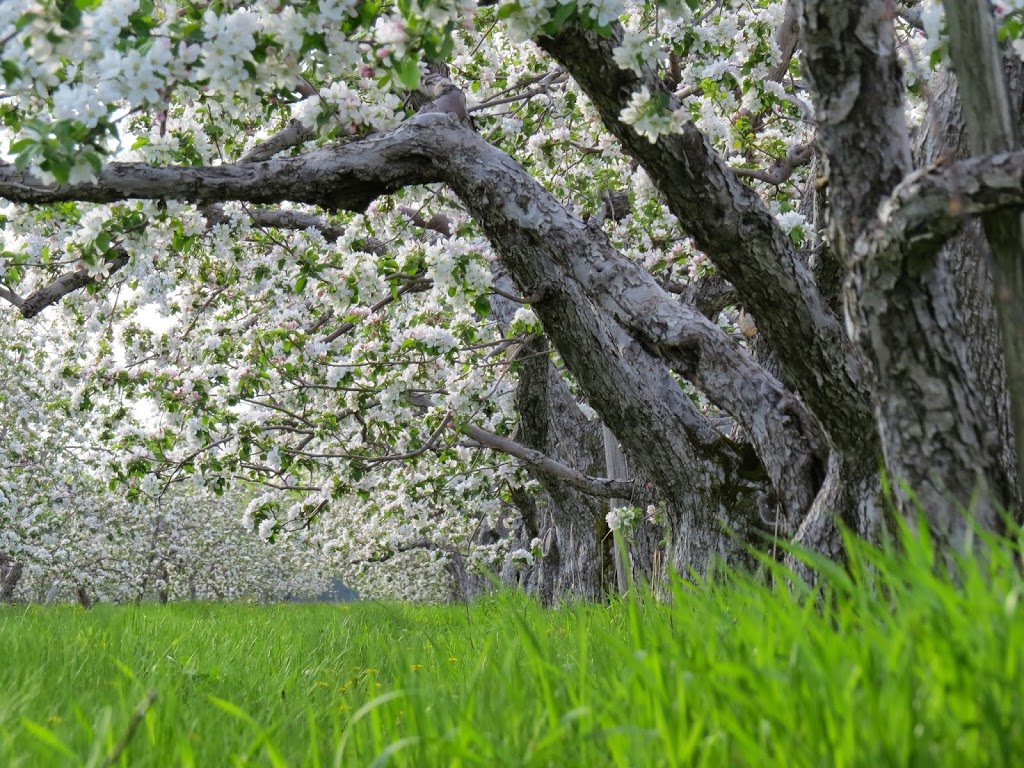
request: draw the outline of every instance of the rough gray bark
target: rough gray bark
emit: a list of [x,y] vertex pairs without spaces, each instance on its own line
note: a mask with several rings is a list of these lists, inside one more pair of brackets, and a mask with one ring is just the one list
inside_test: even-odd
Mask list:
[[[846,299],[852,334],[871,363],[876,426],[887,468],[906,516],[914,522],[921,508],[927,513],[934,535],[944,546],[962,541],[968,526],[963,511],[974,502],[981,523],[994,527],[996,505],[1007,501],[1005,482],[994,458],[991,420],[968,351],[972,344],[959,312],[955,270],[939,247],[960,227],[965,210],[952,203],[989,185],[999,188],[1002,162],[974,161],[949,172],[937,169],[904,180],[910,168],[909,142],[903,117],[902,84],[891,19],[882,0],[854,5],[828,0],[808,0],[803,7],[805,67],[817,95],[820,143],[829,162],[830,239],[841,260],[852,269]],[[917,498],[899,491],[901,482],[908,484]],[[985,204],[973,198],[965,207]]]
[[[992,7],[987,0],[945,0],[950,35],[950,54],[959,80],[968,84],[961,95],[969,148],[975,153],[983,155],[1008,151],[1019,147],[1015,115],[1000,53]],[[1019,211],[1006,210],[988,213],[981,219],[992,258],[996,289],[992,293],[1000,327],[1008,393],[1013,419],[1018,466],[1017,478],[1024,477],[1024,334],[1024,219]],[[1005,504],[1011,497],[1001,487],[995,497]],[[1021,491],[1019,484],[1012,495],[1020,497]]]
[[[519,435],[524,442],[572,466],[585,467],[596,474],[604,474],[600,438],[600,425],[589,422],[579,409],[564,380],[553,367],[548,356],[547,339],[533,336],[524,346],[517,400],[520,417]],[[593,600],[603,596],[609,586],[606,580],[607,560],[603,551],[602,530],[604,505],[599,499],[581,492],[550,476],[538,475],[547,497],[545,520],[540,521],[536,536],[548,542],[542,548],[542,563],[552,552],[556,553],[557,564],[553,574],[553,598],[567,596]]]
[[[819,141],[829,162],[828,187],[832,246],[852,273],[845,295],[851,332],[870,364],[876,427],[888,472],[904,514],[912,524],[923,511],[941,548],[961,546],[969,532],[966,511],[969,507],[983,526],[999,529],[997,507],[1015,502],[1013,473],[1007,473],[1004,397],[997,353],[992,352],[991,300],[978,288],[990,280],[978,257],[976,236],[949,249],[942,248],[947,239],[959,231],[967,215],[999,210],[1015,202],[1002,196],[1017,182],[1016,155],[983,157],[910,175],[909,143],[904,128],[901,79],[891,21],[886,2],[851,4],[826,0],[807,0],[803,6],[805,65],[818,99]],[[939,157],[935,140],[955,108],[955,94],[934,110],[922,135],[931,139],[930,159]],[[978,146],[977,151],[1008,150],[1010,145]]]
[[[1000,474],[1006,476],[1009,490],[1019,489],[1017,459],[999,327],[995,306],[992,300],[994,285],[991,264],[984,247],[984,235],[978,218],[964,220],[961,230],[946,245],[950,267],[955,276],[958,314],[962,319],[965,337],[971,341],[967,351],[969,368],[975,371],[984,410],[989,414],[991,452],[995,455]],[[920,167],[951,158],[963,159],[969,155],[956,78],[947,70],[939,74],[932,87],[930,111],[915,144],[915,160]],[[1019,100],[1024,93],[1024,63],[1014,54],[1006,56],[1005,69],[1011,93]],[[1019,490],[1010,508],[1020,509]]]
[[[588,422],[552,361],[546,336],[528,337],[514,354],[519,375],[516,397],[520,420],[514,442],[542,460],[524,463],[543,487],[538,495],[514,492],[512,499],[520,521],[513,531],[510,548],[532,550],[534,541],[540,541],[540,555],[530,567],[508,564],[500,574],[505,584],[519,585],[549,606],[566,599],[598,599],[607,593],[607,547],[602,535],[605,501],[613,493],[630,496],[633,484],[624,476],[593,477],[606,474],[597,439],[599,425]],[[505,297],[517,295],[517,289],[504,269],[495,269],[494,286],[500,291],[491,302],[491,314],[502,329],[508,326],[520,304]],[[588,484],[579,483],[573,473],[589,479]],[[565,469],[555,472],[549,470],[553,463]]]
[[[58,302],[70,293],[80,290],[95,281],[85,269],[77,269],[64,274],[23,299],[7,289],[0,289],[0,296],[16,306],[26,319],[31,319],[48,307]],[[108,275],[115,273],[129,262],[127,254],[121,252],[105,263]]]

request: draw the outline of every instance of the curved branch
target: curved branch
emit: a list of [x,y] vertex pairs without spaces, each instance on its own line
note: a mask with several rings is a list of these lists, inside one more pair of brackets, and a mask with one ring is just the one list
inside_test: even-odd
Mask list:
[[801,144],[789,150],[786,157],[776,162],[767,169],[734,168],[733,172],[738,176],[756,179],[772,185],[780,185],[790,178],[797,167],[808,164],[813,158],[813,147],[809,144]]
[[252,148],[240,158],[240,162],[260,162],[271,158],[280,152],[316,138],[317,133],[315,128],[307,126],[298,120],[292,119],[284,128],[260,144]]
[[[706,474],[708,456],[735,466],[739,459],[665,372],[652,378],[621,357],[630,342],[615,340],[616,323],[640,343],[647,368],[660,357],[706,392],[747,428],[790,510],[805,509],[818,478],[817,457],[820,447],[815,427],[804,406],[748,354],[698,311],[673,299],[648,272],[616,251],[605,235],[565,210],[520,164],[447,114],[418,114],[397,129],[353,143],[311,151],[299,157],[207,168],[179,167],[153,168],[131,164],[110,165],[95,184],[45,186],[7,166],[0,168],[0,194],[18,202],[46,202],[74,199],[98,201],[151,196],[206,202],[212,197],[265,202],[286,199],[361,210],[377,195],[406,184],[447,181],[489,236],[525,295],[540,294],[537,311],[552,336],[578,379],[589,378],[596,365],[608,376],[620,374],[638,399],[624,408],[619,388],[606,381],[594,382],[605,394],[589,393],[593,403],[617,435],[645,423],[649,442],[655,434],[670,442],[684,435],[691,445],[647,470],[672,485],[687,485],[686,477],[699,465]],[[753,195],[722,166],[718,169],[724,182]],[[815,376],[828,378],[835,371],[824,366]],[[765,318],[754,309],[763,330]],[[687,473],[677,460],[692,468]]]
[[139,163],[112,163],[106,166],[95,181],[72,184],[44,184],[28,172],[19,171],[13,164],[0,164],[0,196],[19,203],[38,204],[71,201],[107,203],[131,199],[181,200],[199,204],[232,201],[259,203],[277,203],[287,201],[316,205],[329,210],[363,211],[374,199],[409,185],[439,180],[432,158],[435,149],[428,143],[432,125],[445,116],[433,114],[406,123],[391,131],[346,144],[309,150],[299,156],[205,167],[183,166],[155,166]]

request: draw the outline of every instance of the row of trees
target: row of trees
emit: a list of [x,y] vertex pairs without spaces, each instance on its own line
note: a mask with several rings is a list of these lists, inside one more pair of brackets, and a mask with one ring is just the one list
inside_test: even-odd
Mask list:
[[[69,331],[54,349],[74,417],[96,425],[112,476],[130,498],[156,497],[188,477],[215,491],[260,485],[244,515],[266,539],[301,535],[362,574],[404,558],[428,585],[444,572],[462,595],[480,587],[486,567],[551,599],[564,592],[592,598],[637,574],[658,579],[669,567],[704,572],[716,557],[742,565],[753,547],[779,536],[839,557],[840,523],[869,538],[883,534],[894,509],[914,521],[923,509],[941,550],[952,553],[968,538],[967,508],[990,530],[1020,515],[1019,469],[1013,415],[1021,413],[1020,165],[1015,108],[1020,63],[999,48],[1022,33],[1020,10],[979,0],[932,2],[773,0],[750,2],[459,2],[64,2],[11,0],[0,9],[4,125],[12,162],[0,166],[0,195],[6,199],[1,297],[28,322],[59,316]],[[131,403],[144,400],[156,414],[144,430],[130,424]],[[615,558],[615,531],[630,541],[629,563]]]
[[96,424],[82,418],[68,419],[70,391],[53,388],[45,373],[52,364],[47,328],[5,325],[0,335],[0,522],[0,601],[19,600],[77,602],[186,599],[229,599],[270,600],[313,595],[324,591],[331,569],[298,540],[271,547],[242,525],[241,514],[248,497],[241,489],[221,497],[192,484],[178,484],[151,498],[128,500],[124,491],[111,491]]

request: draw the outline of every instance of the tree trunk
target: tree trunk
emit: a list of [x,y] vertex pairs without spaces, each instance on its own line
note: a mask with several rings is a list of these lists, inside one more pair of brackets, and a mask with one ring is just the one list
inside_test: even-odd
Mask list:
[[6,552],[0,552],[0,603],[5,602],[10,602],[13,598],[16,589],[24,571],[24,564],[22,561],[13,559]]
[[[589,475],[603,475],[603,467],[600,424],[589,422],[580,410],[566,383],[550,361],[547,339],[533,336],[525,342],[520,353],[521,368],[517,399],[520,417],[519,440],[564,464],[578,469]],[[554,556],[557,569],[553,575],[552,596],[557,599],[566,594],[589,600],[600,599],[607,588],[602,544],[604,500],[586,494],[546,475],[537,475],[548,499],[540,507],[543,513],[534,536],[544,541],[553,532],[542,558]]]
[[[986,530],[1003,531],[1002,510],[1020,510],[1017,463],[1003,351],[993,296],[992,261],[979,220],[967,220],[960,234],[936,251],[927,248],[900,264],[856,272],[851,294],[856,329],[878,373],[875,388],[876,415],[887,469],[903,513],[912,525],[923,512],[938,545],[950,551],[961,548],[971,535],[970,515]],[[955,78],[943,72],[932,92],[933,102],[917,144],[918,163],[925,165],[950,156],[963,157],[969,154]],[[1011,81],[1020,93],[1020,63],[1009,62]]]
[[[965,222],[962,231],[944,246],[942,257],[953,275],[957,312],[968,340],[966,367],[975,373],[976,396],[980,399],[982,412],[987,415],[987,453],[993,460],[992,474],[998,479],[996,485],[1006,488],[1009,495],[1007,509],[1020,509],[1017,453],[1014,449],[1014,433],[997,312],[993,301],[994,287],[992,264],[988,254],[980,221],[972,218]],[[926,166],[948,157],[965,158],[970,155],[956,79],[950,71],[945,70],[936,77],[931,92],[932,106],[915,142],[915,161],[918,166]],[[1004,59],[1004,70],[1010,91],[1018,102],[1024,95],[1024,63],[1012,53]],[[1024,126],[1018,125],[1018,134],[1024,130]]]
[[[555,604],[567,596],[592,600],[602,598],[607,589],[606,559],[603,555],[602,527],[605,510],[604,500],[571,487],[558,478],[536,471],[535,476],[544,491],[537,497],[529,499],[518,493],[513,499],[523,523],[510,548],[532,550],[534,541],[541,540],[540,555],[529,569],[508,568],[504,578],[520,583],[539,596],[545,605]],[[605,475],[600,440],[600,425],[590,422],[581,410],[562,376],[552,364],[547,338],[535,335],[526,340],[516,354],[519,377],[516,398],[520,419],[517,441],[589,476]],[[492,312],[500,325],[506,328],[519,305],[497,296],[492,303]],[[499,269],[494,282],[508,292],[516,288],[505,272]]]
[[[992,7],[989,0],[948,0],[945,4],[949,31],[950,54],[958,80],[967,84],[960,94],[967,141],[972,154],[989,155],[1011,151],[1019,147],[1018,116],[1009,91]],[[996,288],[991,295],[1000,326],[1003,358],[1007,373],[1006,382],[1018,462],[1017,476],[1024,474],[1024,327],[1024,219],[1019,210],[997,210],[982,215],[981,220]],[[1005,504],[1011,496],[1020,496],[1020,486],[1013,489],[997,489],[995,500]]]
[[84,585],[79,585],[76,589],[76,595],[80,605],[87,610],[93,606],[94,602],[87,589]]
[[[923,511],[939,547],[950,552],[963,545],[969,528],[965,511],[972,508],[982,526],[998,529],[997,508],[1014,500],[1000,457],[999,430],[992,425],[990,383],[982,382],[972,361],[978,358],[977,340],[965,320],[971,313],[961,303],[965,288],[979,279],[976,269],[961,270],[966,264],[963,258],[954,259],[937,238],[921,238],[881,255],[869,247],[877,212],[910,170],[910,151],[903,114],[903,86],[889,7],[885,0],[871,0],[854,11],[840,0],[805,0],[801,9],[805,68],[815,92],[819,142],[829,163],[830,243],[852,274],[845,293],[849,328],[869,367],[875,423],[887,474],[905,517],[913,524]],[[853,527],[859,533],[878,531],[878,503],[862,499]],[[856,461],[853,451],[844,451],[843,465]],[[930,120],[942,121],[943,115],[934,109]],[[974,320],[987,324],[987,309]]]

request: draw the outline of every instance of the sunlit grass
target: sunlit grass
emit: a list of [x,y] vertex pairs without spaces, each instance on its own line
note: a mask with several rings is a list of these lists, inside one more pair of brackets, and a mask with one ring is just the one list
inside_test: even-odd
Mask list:
[[471,606],[428,607],[371,603],[341,606],[156,605],[94,608],[7,608],[0,610],[0,766],[38,765],[541,766],[1017,766],[1024,755],[1024,622],[1018,543],[992,540],[984,558],[960,561],[955,582],[938,574],[929,541],[908,536],[898,552],[850,544],[850,569],[825,568],[818,590],[805,589],[777,565],[766,564],[767,578],[731,577],[712,586],[678,584],[671,607],[647,598],[545,611],[519,593],[498,594]]

